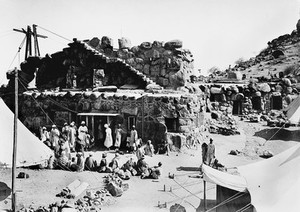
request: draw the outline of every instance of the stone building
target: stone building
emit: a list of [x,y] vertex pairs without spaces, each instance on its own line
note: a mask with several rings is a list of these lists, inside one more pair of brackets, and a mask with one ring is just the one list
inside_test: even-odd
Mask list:
[[[137,52],[133,55],[133,50],[128,51],[126,42],[121,42],[120,50],[114,50],[109,39],[105,37],[96,46],[97,40],[83,41],[74,40],[68,47],[59,52],[40,58],[29,58],[21,64],[22,71],[19,72],[20,80],[20,92],[22,93],[19,97],[20,118],[27,127],[37,133],[41,126],[50,126],[54,123],[60,127],[66,122],[75,121],[77,124],[84,120],[87,124],[90,133],[95,139],[97,145],[102,146],[104,138],[104,124],[108,123],[113,130],[117,124],[121,124],[124,131],[125,140],[133,124],[137,127],[138,133],[143,140],[151,139],[154,145],[158,145],[162,140],[167,139],[179,148],[184,145],[188,136],[203,123],[202,110],[205,105],[205,94],[199,89],[187,89],[188,76],[191,75],[192,60],[183,59],[181,52],[185,52],[178,43],[166,43],[164,47],[158,41],[151,44],[142,43]],[[6,93],[3,98],[9,106],[13,108],[13,98],[9,94],[15,83],[11,79],[2,93]],[[34,78],[35,73],[36,89],[28,90],[28,85]],[[8,78],[12,79],[13,73],[8,73]],[[176,60],[176,67],[171,66]],[[150,55],[149,58],[140,55]],[[154,55],[147,52],[151,51]]]

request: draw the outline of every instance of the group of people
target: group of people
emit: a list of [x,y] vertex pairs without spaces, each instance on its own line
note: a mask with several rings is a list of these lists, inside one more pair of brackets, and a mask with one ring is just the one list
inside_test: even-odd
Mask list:
[[135,162],[132,156],[127,162],[123,164],[120,163],[120,157],[119,153],[115,153],[115,157],[109,162],[107,160],[107,153],[103,152],[101,161],[99,163],[95,158],[94,160],[93,154],[89,154],[89,156],[85,158],[81,152],[77,152],[76,157],[70,159],[64,150],[58,157],[52,157],[49,159],[48,166],[49,169],[60,169],[64,170],[81,172],[82,171],[94,171],[102,173],[113,173],[117,174],[120,178],[125,180],[130,179],[131,176],[139,176],[143,179],[148,178],[154,179],[158,179],[161,174],[162,170],[162,164],[160,161],[157,166],[151,167],[145,162],[145,154],[141,155],[139,159]]
[[64,123],[64,125],[60,131],[56,125],[52,125],[50,132],[48,132],[46,127],[42,127],[41,132],[41,141],[43,142],[53,150],[56,158],[65,157],[70,158],[70,152],[81,152],[84,156],[84,151],[89,149],[93,144],[93,140],[92,136],[88,133],[88,129],[83,120],[78,128],[75,124],[75,122],[68,123]]

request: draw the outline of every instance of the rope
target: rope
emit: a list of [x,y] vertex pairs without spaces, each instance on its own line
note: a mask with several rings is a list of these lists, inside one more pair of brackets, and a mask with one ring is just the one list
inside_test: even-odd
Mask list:
[[247,205],[236,211],[237,212],[243,212],[253,206],[250,204],[252,203],[248,203]]
[[[43,109],[33,96],[31,96],[35,102],[46,116],[50,121],[53,125],[55,123],[53,121]],[[20,78],[18,78],[18,80],[22,86],[23,86],[26,91],[28,91],[28,90],[24,84],[22,82]]]
[[228,203],[229,202],[241,197],[246,193],[240,192],[239,192],[235,194],[222,202],[212,208],[211,208],[205,212],[209,212],[223,205]]
[[179,183],[174,179],[173,179],[175,183],[176,183],[185,190],[189,193],[191,194],[200,200],[202,199],[191,192]]
[[267,140],[263,143],[263,147],[266,143],[266,142],[270,141],[281,129],[285,127],[286,123],[284,123],[284,125],[280,128]]
[[42,27],[37,25],[37,27],[38,27],[44,30],[57,36],[68,41],[72,42],[73,41],[69,39],[56,33],[46,29]]
[[25,36],[18,48],[18,50],[14,57],[12,61],[7,69],[10,69],[11,66],[20,52],[20,51],[22,48],[26,40],[26,36]]

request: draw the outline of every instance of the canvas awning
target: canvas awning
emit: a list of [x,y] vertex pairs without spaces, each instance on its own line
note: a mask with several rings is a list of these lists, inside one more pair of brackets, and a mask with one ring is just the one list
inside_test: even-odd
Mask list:
[[209,182],[234,190],[242,192],[246,192],[247,190],[247,184],[245,178],[242,177],[238,175],[235,175],[220,171],[212,168],[204,164],[203,163],[202,170],[204,174],[203,175],[203,179],[208,182]]
[[289,211],[299,211],[300,205],[299,197],[300,195],[300,144],[297,145],[271,158],[255,163],[239,167],[237,168],[241,174],[247,181],[247,188],[251,196],[251,204],[255,207],[257,212]]
[[81,116],[117,116],[121,114],[113,113],[79,113],[76,115]]

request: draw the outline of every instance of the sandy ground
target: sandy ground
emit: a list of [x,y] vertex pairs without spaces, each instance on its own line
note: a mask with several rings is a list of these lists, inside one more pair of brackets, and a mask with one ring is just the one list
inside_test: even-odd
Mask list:
[[[172,152],[170,156],[160,155],[156,155],[153,157],[146,157],[146,160],[150,166],[154,166],[160,161],[163,165],[163,174],[159,180],[143,180],[138,177],[133,177],[127,181],[129,188],[121,197],[115,198],[115,201],[108,205],[100,207],[102,211],[169,211],[169,208],[176,203],[183,205],[189,211],[200,211],[200,203],[203,198],[203,182],[201,178],[196,177],[200,175],[196,169],[201,165],[201,149],[199,145],[199,149],[185,149],[180,153]],[[229,136],[225,136],[213,134],[209,135],[214,139],[216,147],[216,156],[223,165],[230,168],[251,163],[262,159],[256,154],[265,149],[269,150],[276,154],[296,144],[298,140],[294,135],[297,129],[290,128],[284,131],[283,139],[278,139],[275,135],[269,140],[271,132],[277,131],[279,129],[268,128],[259,123],[239,122],[238,124],[241,131],[241,135]],[[16,179],[17,197],[17,208],[27,207],[31,205],[35,208],[39,206],[47,206],[62,199],[55,196],[63,188],[76,179],[89,183],[88,190],[95,190],[103,188],[103,177],[107,174],[85,171],[80,173],[57,170],[34,170],[18,168],[17,174],[22,171],[28,173],[30,177],[29,179]],[[11,182],[11,169],[0,170],[0,181],[6,183],[10,188]],[[208,183],[207,188],[207,196],[208,200],[215,200],[215,185]],[[4,200],[0,200],[0,209],[10,209],[11,198],[8,197]],[[237,156],[227,154],[233,149],[244,152]],[[121,161],[125,163],[132,155],[126,154],[121,156]],[[167,208],[157,208],[158,202],[163,203],[167,203]],[[93,152],[95,158],[100,160],[102,152]],[[114,153],[108,153],[108,162],[114,155]],[[169,173],[174,174],[175,178],[171,180],[168,176]],[[182,170],[176,170],[181,166]],[[284,139],[285,138],[291,138],[291,140]],[[165,185],[166,191],[163,190]],[[67,200],[71,202],[75,200]]]

